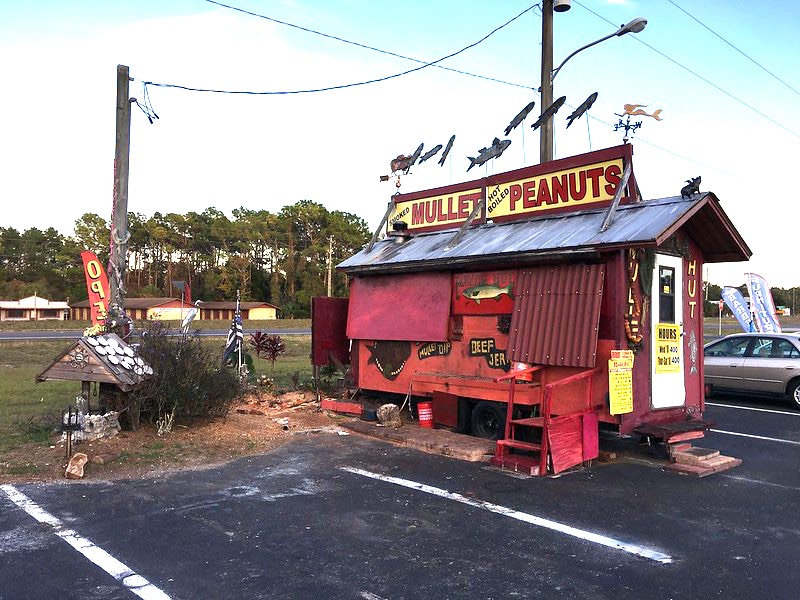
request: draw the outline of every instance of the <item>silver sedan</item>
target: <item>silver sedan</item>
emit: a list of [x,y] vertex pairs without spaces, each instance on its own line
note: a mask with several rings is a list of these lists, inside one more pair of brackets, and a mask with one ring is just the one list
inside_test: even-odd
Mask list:
[[800,336],[795,333],[742,333],[729,335],[704,346],[704,368],[706,397],[716,392],[724,392],[788,396],[795,408],[800,408]]

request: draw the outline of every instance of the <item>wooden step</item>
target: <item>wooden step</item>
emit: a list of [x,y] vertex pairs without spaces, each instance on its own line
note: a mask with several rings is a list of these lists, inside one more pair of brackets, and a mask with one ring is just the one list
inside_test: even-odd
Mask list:
[[544,417],[526,417],[528,418],[512,419],[511,422],[512,425],[516,425],[532,427],[544,427]]
[[536,476],[540,475],[540,467],[539,458],[519,455],[506,455],[502,456],[495,456],[490,459],[490,463],[503,469],[526,474],[532,476]]
[[506,439],[496,441],[497,446],[501,446],[511,448],[530,451],[537,451],[541,450],[541,444],[521,441],[520,440]]

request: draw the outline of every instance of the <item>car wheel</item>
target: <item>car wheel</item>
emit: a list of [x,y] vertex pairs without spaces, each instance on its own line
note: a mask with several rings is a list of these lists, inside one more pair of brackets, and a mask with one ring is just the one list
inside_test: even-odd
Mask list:
[[792,382],[789,387],[789,398],[791,402],[794,407],[800,409],[800,379],[799,379]]
[[506,406],[500,404],[495,402],[481,401],[476,404],[472,411],[470,420],[472,433],[476,436],[481,438],[495,440],[501,439],[504,435],[505,431],[506,413]]

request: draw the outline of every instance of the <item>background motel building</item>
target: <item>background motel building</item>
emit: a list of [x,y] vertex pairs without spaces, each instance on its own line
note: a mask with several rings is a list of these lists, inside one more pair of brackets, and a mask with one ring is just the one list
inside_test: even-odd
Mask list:
[[[125,298],[125,312],[134,320],[180,321],[195,306],[179,299],[168,297],[160,298]],[[232,320],[236,307],[236,301],[226,302],[201,302],[199,313],[194,320]],[[266,302],[240,302],[240,311],[243,320],[269,320],[276,319],[278,307]],[[71,304],[71,319],[91,321],[91,312],[88,299]]]
[[18,300],[12,301],[0,300],[0,321],[61,320],[69,319],[70,308],[67,302],[54,302],[35,295]]

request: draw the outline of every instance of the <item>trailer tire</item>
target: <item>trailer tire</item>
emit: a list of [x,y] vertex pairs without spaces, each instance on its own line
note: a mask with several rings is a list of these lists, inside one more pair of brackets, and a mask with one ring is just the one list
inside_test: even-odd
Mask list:
[[495,402],[483,401],[479,401],[474,407],[471,413],[470,420],[472,434],[477,437],[494,440],[503,439],[505,432],[506,412],[507,414],[506,406]]

